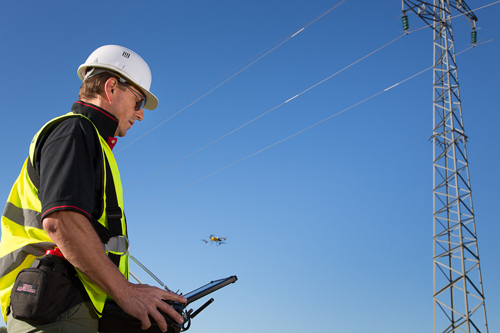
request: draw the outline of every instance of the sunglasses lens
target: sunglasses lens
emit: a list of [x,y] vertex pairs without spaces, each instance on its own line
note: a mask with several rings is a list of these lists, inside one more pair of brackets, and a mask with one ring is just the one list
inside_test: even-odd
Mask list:
[[136,102],[136,111],[138,111],[144,108],[145,103],[145,99],[142,99]]
[[135,110],[138,111],[142,110],[144,108],[146,101],[145,97],[136,91],[126,83],[122,81],[120,82],[127,87],[133,94],[140,98],[138,102],[137,100],[136,103]]

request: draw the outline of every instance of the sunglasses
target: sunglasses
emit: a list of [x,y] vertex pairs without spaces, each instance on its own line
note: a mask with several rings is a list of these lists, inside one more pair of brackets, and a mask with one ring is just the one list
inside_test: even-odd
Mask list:
[[135,95],[139,97],[139,100],[136,100],[135,111],[139,111],[144,108],[146,101],[146,97],[139,93],[128,84],[126,83],[127,81],[121,77],[115,74],[117,76],[118,76],[120,83],[122,84],[130,90]]

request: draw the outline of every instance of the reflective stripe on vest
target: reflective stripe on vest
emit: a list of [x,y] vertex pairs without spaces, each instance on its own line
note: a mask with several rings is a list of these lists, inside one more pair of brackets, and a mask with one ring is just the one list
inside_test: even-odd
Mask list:
[[[1,309],[5,322],[7,308],[10,303],[10,294],[16,277],[20,270],[31,266],[34,259],[43,255],[47,249],[51,249],[55,246],[42,227],[41,218],[41,203],[38,197],[38,191],[29,177],[26,164],[30,161],[35,161],[35,148],[39,138],[48,129],[61,121],[70,117],[79,117],[87,119],[93,124],[87,117],[71,112],[63,116],[54,118],[42,127],[32,140],[30,148],[30,158],[27,158],[19,175],[10,192],[1,220],[2,236],[0,244],[0,301]],[[123,197],[120,176],[116,162],[110,148],[105,140],[97,134],[103,153],[103,164],[106,157],[110,166],[119,206],[123,208]],[[107,296],[101,288],[77,270],[78,275],[84,286],[91,300],[98,315],[100,316]],[[120,260],[119,269],[128,279],[128,255],[123,255]],[[106,203],[103,197],[104,209],[102,215],[96,220],[107,228]],[[123,216],[121,220],[123,235],[126,235],[126,223]],[[106,186],[107,176],[104,168],[104,186]]]

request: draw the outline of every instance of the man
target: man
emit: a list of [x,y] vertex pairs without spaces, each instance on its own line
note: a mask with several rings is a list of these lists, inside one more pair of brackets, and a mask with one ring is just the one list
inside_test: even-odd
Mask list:
[[[2,217],[2,238],[0,244],[0,298],[3,315],[9,332],[97,332],[98,318],[102,313],[106,297],[111,297],[124,311],[140,320],[144,330],[151,326],[149,315],[156,321],[162,331],[167,331],[167,324],[158,309],[168,314],[178,323],[182,323],[182,317],[162,300],[185,302],[185,298],[155,287],[128,283],[128,245],[120,179],[117,166],[111,151],[116,142],[115,136],[124,137],[135,121],[144,119],[143,108],[151,110],[157,108],[158,100],[150,91],[151,75],[149,67],[141,57],[129,49],[112,44],[96,49],[78,69],[78,74],[83,82],[80,89],[79,100],[73,104],[71,113],[51,120],[37,134],[31,144],[29,157],[12,189]],[[58,247],[64,257],[76,270],[78,277],[76,288],[81,291],[69,295],[65,300],[63,311],[54,322],[39,324],[14,318],[11,308],[11,297],[20,290],[12,288],[19,272],[23,269],[31,266],[35,259]],[[124,244],[126,248],[113,249],[113,244]]]

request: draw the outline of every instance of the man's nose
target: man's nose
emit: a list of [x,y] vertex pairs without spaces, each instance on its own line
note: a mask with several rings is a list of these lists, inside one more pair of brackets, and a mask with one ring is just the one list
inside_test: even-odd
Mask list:
[[144,113],[142,108],[141,110],[140,110],[136,112],[135,113],[134,117],[139,121],[142,121],[144,117]]

